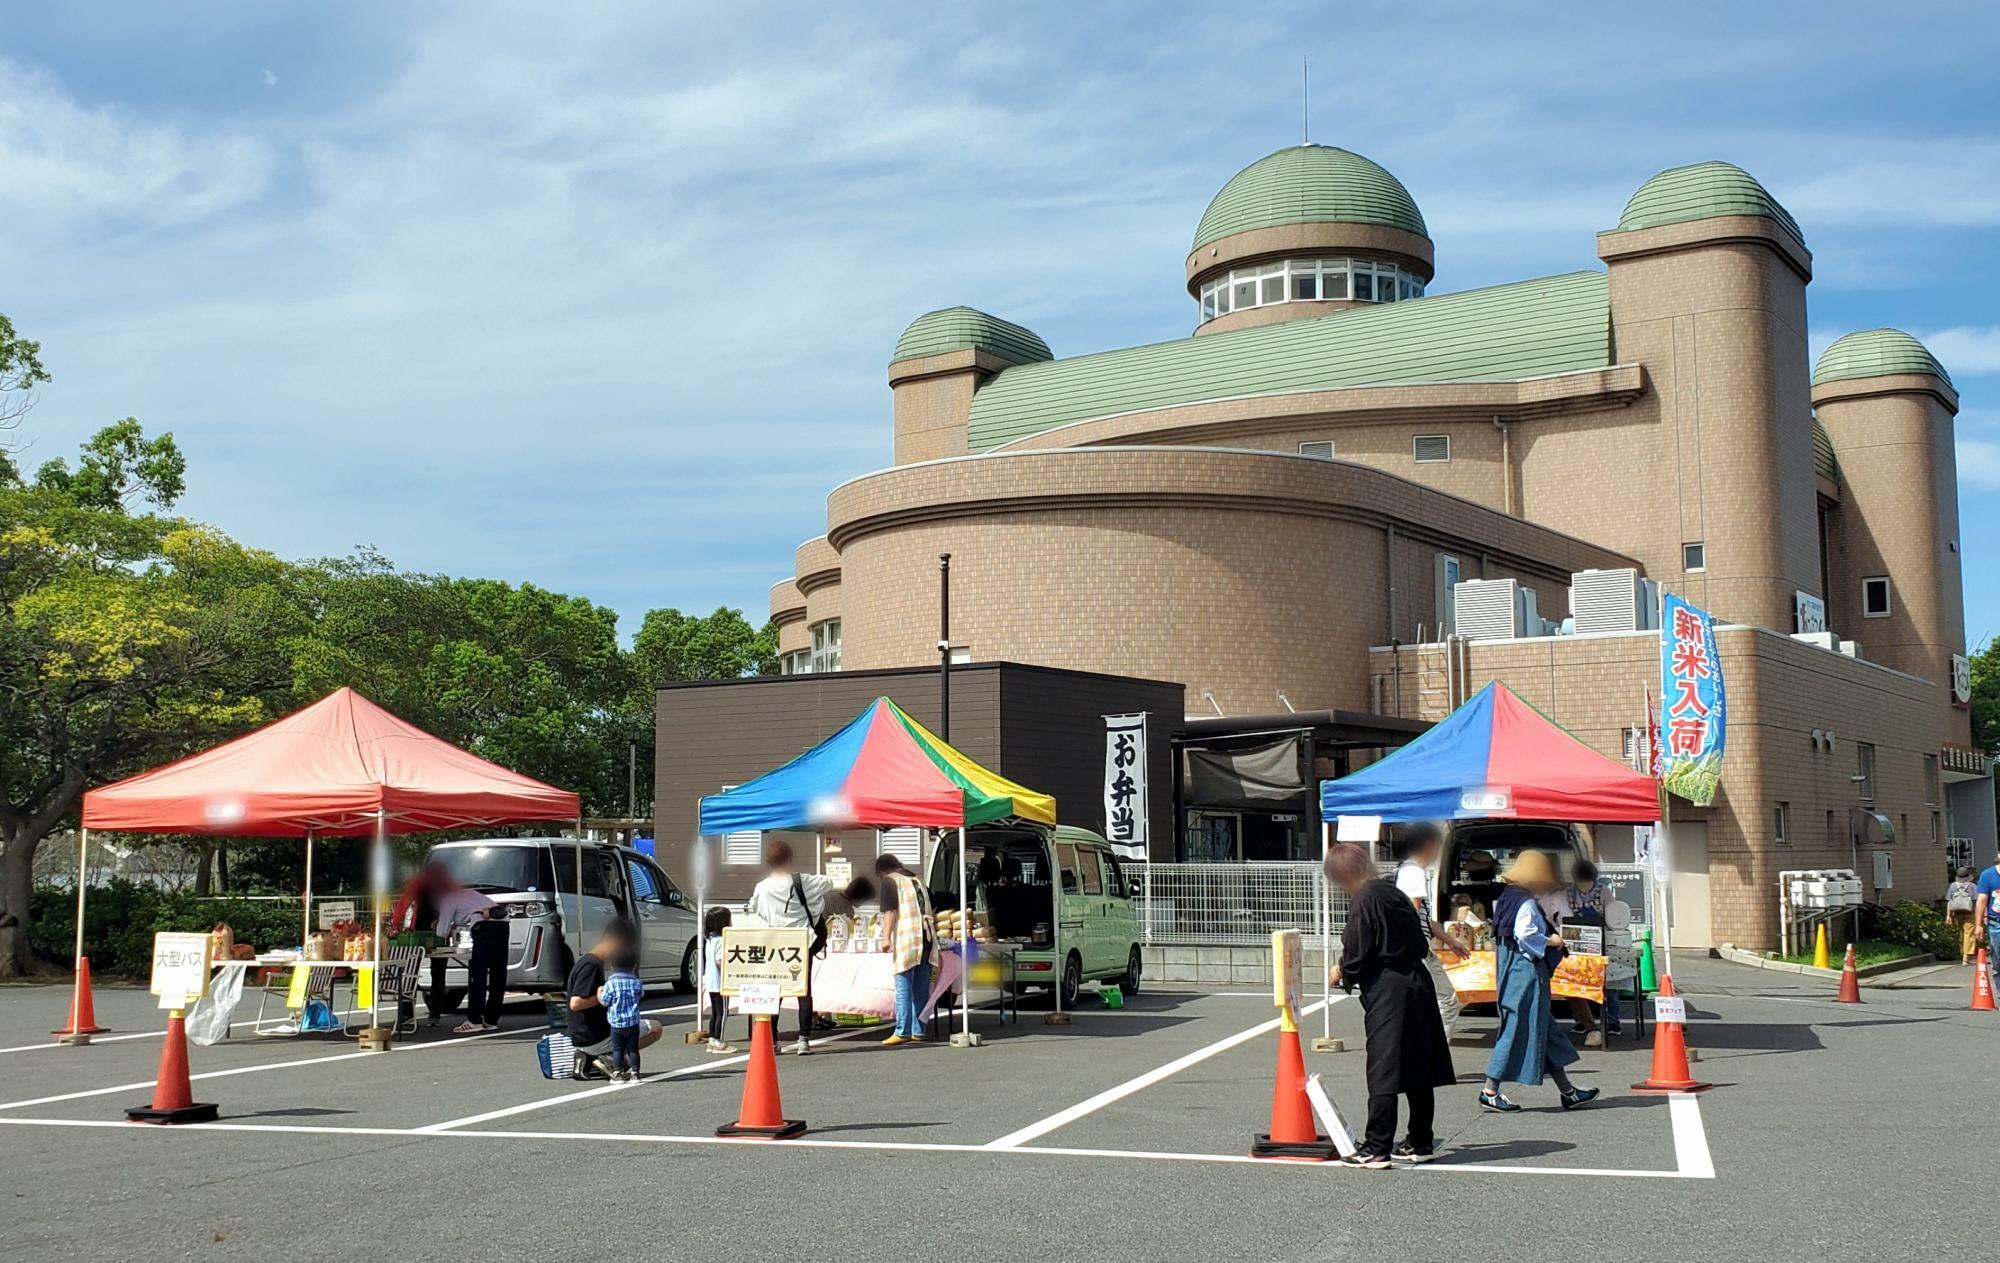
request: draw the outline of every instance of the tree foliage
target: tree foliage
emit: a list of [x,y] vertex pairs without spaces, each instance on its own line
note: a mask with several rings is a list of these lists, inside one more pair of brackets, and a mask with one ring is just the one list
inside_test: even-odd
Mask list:
[[[27,931],[33,855],[44,838],[75,821],[83,790],[213,745],[348,685],[419,726],[505,766],[578,792],[589,815],[625,814],[628,762],[636,751],[643,769],[636,808],[650,811],[654,687],[666,681],[737,676],[776,669],[776,633],[725,607],[701,618],[665,608],[648,613],[627,651],[611,609],[532,585],[400,571],[375,551],[292,563],[171,513],[186,485],[187,463],[170,433],[149,437],[130,417],[98,431],[71,460],[46,460],[31,478],[0,448],[0,978],[33,967]],[[25,414],[36,386],[48,380],[38,348],[0,315],[0,428]],[[245,848],[256,870],[283,884],[291,851]]]

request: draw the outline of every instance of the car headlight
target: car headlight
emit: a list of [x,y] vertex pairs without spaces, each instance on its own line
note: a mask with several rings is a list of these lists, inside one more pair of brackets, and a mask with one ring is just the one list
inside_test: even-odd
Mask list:
[[550,911],[550,905],[542,902],[532,901],[508,903],[508,917],[519,918],[535,918],[548,915]]

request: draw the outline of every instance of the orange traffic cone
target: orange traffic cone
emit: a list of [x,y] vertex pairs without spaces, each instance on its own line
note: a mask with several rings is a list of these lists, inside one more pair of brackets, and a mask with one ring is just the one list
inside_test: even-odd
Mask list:
[[217,1105],[193,1102],[189,1073],[184,1018],[180,1010],[170,1012],[151,1106],[128,1108],[126,1114],[129,1121],[168,1124],[214,1121],[219,1113]]
[[785,1119],[781,1102],[773,1033],[774,1019],[761,1016],[753,1018],[752,1044],[737,1121],[717,1127],[715,1134],[720,1137],[755,1137],[777,1139],[796,1137],[808,1129],[805,1121]]
[[[1693,1080],[1690,1073],[1683,1023],[1678,1021],[1656,1021],[1654,1051],[1649,1078],[1644,1082],[1632,1085],[1632,1091],[1642,1093],[1693,1093],[1712,1087],[1711,1083]],[[1670,1000],[1675,994],[1670,976],[1662,976],[1659,996]]]
[[1987,949],[1982,948],[1977,952],[1972,998],[1970,1007],[1972,1011],[1994,1011],[1996,1007],[1991,979]]
[[1843,965],[1837,1002],[1841,1003],[1858,1004],[1862,1002],[1859,992],[1855,960],[1854,946],[1851,942],[1847,946]]
[[64,1027],[51,1032],[64,1042],[87,1043],[88,1037],[109,1030],[96,1024],[88,957],[79,958],[69,1016]]
[[1297,1029],[1288,1022],[1281,1027],[1278,1062],[1273,1096],[1270,1132],[1255,1136],[1251,1153],[1253,1157],[1322,1160],[1332,1159],[1337,1153],[1335,1145],[1319,1133],[1307,1091],[1303,1056]]

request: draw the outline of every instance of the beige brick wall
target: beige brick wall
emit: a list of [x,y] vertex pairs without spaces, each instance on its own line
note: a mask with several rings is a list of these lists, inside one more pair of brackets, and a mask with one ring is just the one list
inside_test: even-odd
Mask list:
[[[1930,900],[1941,896],[1945,883],[1943,846],[1932,837],[1932,818],[1944,805],[1928,801],[1923,756],[1936,753],[1936,689],[1925,681],[1754,628],[1724,628],[1717,635],[1731,711],[1721,785],[1710,808],[1674,802],[1675,819],[1707,822],[1712,939],[1760,949],[1777,946],[1777,873],[1785,869],[1857,866],[1866,885],[1872,878],[1871,848],[1856,849],[1850,842],[1849,811],[1864,804],[1854,783],[1859,742],[1875,745],[1875,809],[1896,823],[1900,837],[1892,847],[1896,882],[1893,892],[1868,891],[1870,898]],[[1589,746],[1613,758],[1622,757],[1624,730],[1643,723],[1642,687],[1650,683],[1658,699],[1658,636],[1641,634],[1475,643],[1470,648],[1469,691],[1497,678]],[[1392,654],[1380,648],[1370,654],[1385,697],[1394,698],[1400,683],[1401,714],[1442,716],[1441,699],[1421,695],[1420,653],[1404,649],[1400,679],[1391,670]],[[1790,822],[1784,844],[1776,842],[1774,807],[1785,802]],[[1812,730],[1833,730],[1836,748],[1829,753],[1813,748]]]

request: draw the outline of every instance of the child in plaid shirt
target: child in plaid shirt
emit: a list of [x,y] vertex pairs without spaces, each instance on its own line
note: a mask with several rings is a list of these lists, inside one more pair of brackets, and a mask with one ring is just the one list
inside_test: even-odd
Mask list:
[[636,974],[637,956],[630,948],[625,948],[609,962],[611,973],[599,991],[598,998],[605,1008],[611,1036],[612,1081],[635,1083],[640,1077],[640,1038],[643,1028],[638,1010],[644,993],[643,984]]

